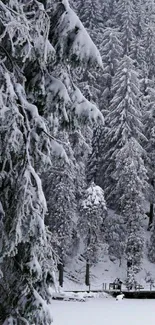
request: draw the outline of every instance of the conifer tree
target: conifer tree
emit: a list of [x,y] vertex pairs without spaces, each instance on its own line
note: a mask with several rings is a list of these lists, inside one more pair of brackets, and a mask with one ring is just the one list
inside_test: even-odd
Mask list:
[[144,115],[144,117],[145,133],[148,141],[145,145],[145,148],[147,152],[148,157],[147,164],[148,162],[148,166],[149,184],[150,186],[148,194],[148,199],[150,203],[149,219],[148,228],[149,231],[152,226],[154,217],[154,196],[155,192],[154,188],[155,184],[155,167],[154,163],[155,157],[155,110],[155,92],[153,88],[148,86],[146,90],[147,90],[147,96],[145,96],[145,103],[146,111]]
[[63,140],[65,151],[67,155],[67,159],[65,162],[63,159],[57,158],[53,159],[53,166],[51,170],[42,176],[44,180],[43,185],[44,190],[47,201],[48,213],[46,217],[46,222],[55,239],[55,243],[53,243],[53,247],[57,255],[58,259],[59,267],[59,271],[62,270],[71,257],[73,252],[77,249],[73,246],[73,242],[76,230],[77,216],[76,188],[76,162],[72,152],[68,138],[68,134],[64,131],[59,133],[59,140]]
[[103,18],[105,25],[105,27],[109,27],[111,28],[116,27],[116,20],[117,4],[117,0],[101,0],[101,5],[103,9],[102,8],[103,14]]
[[110,28],[106,28],[103,35],[102,46],[101,52],[103,64],[104,66],[104,70],[102,74],[103,81],[102,82],[102,91],[101,95],[102,109],[104,110],[108,110],[109,108],[110,102],[112,98],[113,97],[111,92],[112,84],[112,79],[114,76],[116,72],[119,62],[122,57],[123,50],[122,45],[119,39],[120,35],[117,30]]
[[106,126],[102,125],[98,125],[100,126],[94,128],[92,139],[92,149],[88,157],[87,164],[86,172],[87,182],[90,183],[93,181],[95,183],[97,183],[98,180],[97,177],[99,174],[100,164],[100,160],[102,156],[102,145],[106,144],[105,143],[105,134],[107,129]]
[[86,126],[83,128],[82,127],[76,130],[73,130],[70,134],[70,139],[71,145],[74,155],[75,160],[76,160],[75,168],[76,172],[76,177],[75,181],[76,193],[77,205],[79,206],[81,200],[83,196],[83,194],[87,185],[86,173],[87,171],[87,165],[88,155],[90,154],[91,150],[92,129],[92,125],[88,125],[84,125]]
[[121,267],[122,262],[125,256],[125,252],[126,234],[126,228],[124,223],[123,216],[114,213],[114,211],[112,210],[108,210],[108,217],[105,222],[105,234],[106,242],[108,245],[108,249],[109,259],[114,262],[116,260],[120,261],[119,262],[119,266]]
[[133,59],[134,63],[134,64],[139,74],[140,79],[142,79],[145,72],[146,63],[145,60],[145,48],[144,44],[145,24],[146,26],[145,19],[145,5],[143,0],[137,0],[139,1],[134,1],[134,8],[135,12],[134,15],[135,21],[133,22],[134,24],[134,36],[132,39],[131,45],[130,56]]
[[116,4],[117,9],[116,18],[117,28],[118,26],[120,33],[121,31],[121,41],[123,45],[124,55],[130,55],[131,49],[131,44],[135,37],[135,26],[136,16],[134,0],[118,0],[118,2]]
[[153,77],[155,72],[154,64],[153,64],[155,57],[154,58],[155,38],[154,34],[155,28],[155,23],[149,20],[145,29],[144,39],[145,57],[145,61],[147,65],[148,75],[148,77],[151,81]]
[[[101,52],[101,45],[103,36],[104,28],[104,24],[105,24],[103,12],[103,7],[99,0],[80,0],[76,1],[74,0],[74,7],[77,13],[85,27],[88,31],[92,39]],[[102,69],[88,69],[83,68],[76,71],[75,78],[77,81],[79,87],[82,91],[87,99],[91,101],[96,103],[100,108],[101,106],[100,98],[100,94],[102,87]]]
[[[66,57],[71,62],[78,63],[83,61],[100,64],[101,60],[99,53],[76,15],[69,6],[67,1],[56,3],[52,1],[35,1],[27,2],[23,0],[19,1],[6,0],[5,3],[0,0],[0,35],[1,39],[0,52],[0,81],[1,86],[0,93],[1,108],[0,113],[0,144],[2,148],[0,162],[1,166],[0,177],[1,224],[0,267],[0,318],[1,324],[10,325],[24,324],[49,325],[52,321],[49,286],[55,285],[53,254],[53,237],[46,227],[44,221],[48,209],[42,187],[41,176],[44,171],[51,167],[53,155],[66,156],[61,144],[57,142],[54,136],[50,133],[51,129],[50,124],[54,121],[55,128],[62,123],[62,116],[68,121],[66,106],[69,102],[69,97],[66,86],[58,79],[56,65],[61,62],[62,70],[65,65]],[[74,114],[79,118],[84,111],[79,110],[78,102],[79,98],[76,91],[76,100],[74,100]],[[52,103],[55,99],[55,105],[51,106],[51,116],[49,112],[50,106],[46,90],[51,83],[50,93],[53,97]],[[75,88],[71,87],[75,99]],[[89,117],[89,109],[87,105],[87,114]],[[59,116],[60,108],[62,112]]]
[[151,261],[149,262],[155,263],[155,248],[154,250],[155,245],[154,247],[155,241],[155,224],[154,221],[152,226],[150,239],[148,243],[148,259]]
[[81,201],[80,212],[78,223],[78,227],[80,234],[85,246],[84,254],[86,261],[89,266],[97,262],[100,257],[100,252],[104,243],[104,237],[105,235],[103,231],[104,227],[104,223],[106,218],[107,212],[104,196],[103,190],[98,186],[97,187],[93,181],[89,187],[85,190],[84,197]]
[[147,172],[144,163],[143,159],[144,151],[143,149],[134,138],[131,137],[126,143],[123,148],[119,151],[116,157],[116,170],[113,177],[117,180],[116,191],[116,197],[119,203],[119,210],[124,219],[124,223],[126,226],[126,237],[127,241],[125,250],[126,254],[128,272],[130,273],[130,268],[132,271],[132,273],[137,273],[140,267],[143,251],[143,236],[142,223],[145,217],[145,197],[147,190],[148,186],[147,181]]
[[119,65],[116,73],[113,79],[112,91],[114,95],[111,101],[110,111],[106,118],[106,123],[110,129],[107,129],[106,137],[106,141],[101,141],[102,146],[103,147],[99,149],[100,153],[97,183],[105,190],[105,195],[107,200],[115,205],[116,201],[114,195],[114,191],[115,181],[112,175],[116,168],[115,163],[115,158],[117,153],[126,143],[130,137],[136,138],[137,142],[141,142],[145,138],[142,131],[141,113],[140,100],[139,80],[132,61],[128,56],[124,56]]

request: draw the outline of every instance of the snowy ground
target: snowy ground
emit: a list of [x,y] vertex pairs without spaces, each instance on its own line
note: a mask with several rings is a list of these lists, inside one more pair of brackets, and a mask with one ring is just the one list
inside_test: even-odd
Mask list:
[[[110,260],[108,254],[105,253],[102,258],[102,261],[95,266],[90,268],[90,274],[91,290],[101,290],[103,286],[103,282],[108,287],[110,282],[113,282],[116,278],[120,278],[124,282],[126,278],[127,274],[126,269],[126,260],[122,260],[121,266],[117,259],[113,260],[114,261]],[[85,272],[86,266],[85,260],[80,257],[76,257],[65,269],[65,276],[63,290],[67,290],[71,291],[76,290],[88,290],[84,283],[85,283]],[[147,217],[143,222],[145,248],[141,267],[141,271],[136,275],[136,279],[137,283],[141,284],[147,290],[149,290],[149,282],[150,278],[155,284],[155,264],[149,262],[147,255],[147,241],[149,241],[150,236],[150,232],[147,231],[148,223]],[[109,209],[109,216],[111,219],[115,215],[113,211]],[[149,211],[149,207],[146,205],[146,211]],[[82,246],[81,249],[82,252]]]
[[54,319],[53,325],[116,325],[147,325],[145,324],[154,325],[155,323],[155,315],[154,311],[155,307],[155,300],[147,300],[125,299],[121,301],[117,301],[113,298],[109,299],[102,298],[98,299],[89,299],[85,302],[79,302],[53,301],[52,304],[53,317]]

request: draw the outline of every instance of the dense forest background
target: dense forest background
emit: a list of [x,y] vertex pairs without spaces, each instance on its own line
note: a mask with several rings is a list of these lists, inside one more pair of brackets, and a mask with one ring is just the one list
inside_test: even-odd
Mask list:
[[90,268],[103,260],[106,251],[111,261],[118,260],[120,264],[125,260],[126,276],[126,284],[131,286],[142,267],[144,253],[150,263],[155,263],[155,228],[154,211],[155,191],[154,187],[155,169],[155,4],[153,0],[71,0],[69,5],[68,1],[46,0],[5,0],[0,2],[0,233],[0,322],[5,325],[43,325],[49,325],[52,321],[50,302],[50,289],[57,290],[57,282],[55,278],[58,265],[59,282],[62,286],[64,272],[79,257],[85,262],[85,283],[89,285]]
[[[75,258],[86,260],[86,283],[90,283],[89,274],[89,267],[102,261],[106,250],[112,261],[119,260],[121,265],[122,260],[126,260],[126,283],[130,285],[135,282],[136,275],[142,270],[144,257],[148,259],[151,263],[155,262],[154,231],[154,205],[155,193],[154,189],[155,157],[155,147],[154,70],[155,6],[154,1],[89,1],[72,1],[71,4],[96,45],[100,51],[104,69],[85,68],[81,67],[74,70],[73,78],[87,100],[97,105],[104,117],[104,123],[89,123],[79,126],[78,131],[79,138],[73,143],[73,133],[70,138],[78,174],[75,178],[78,183],[74,190],[69,184],[66,201],[75,202],[73,210],[71,206],[67,214],[72,219],[69,227],[66,223],[67,219],[64,212],[64,230],[68,236],[72,224],[72,230],[69,243],[73,242],[72,246],[73,251],[69,251],[62,257],[63,265],[67,265],[67,273],[70,268],[74,277],[77,273],[69,266]],[[51,226],[58,216],[58,211],[53,211],[55,197],[49,201],[49,209],[52,216],[48,219]],[[63,193],[62,203],[65,211],[67,205]],[[59,215],[62,223],[62,216],[61,211]],[[72,178],[76,175],[73,171]],[[54,180],[53,185],[56,191]]]
[[[155,131],[154,88],[154,60],[155,14],[155,6],[154,1],[137,1],[131,0],[101,1],[72,1],[72,5],[100,51],[103,64],[103,71],[79,71],[77,80],[79,87],[90,101],[95,102],[104,116],[105,124],[93,125],[92,140],[85,164],[86,189],[84,193],[85,198],[79,201],[82,208],[78,220],[82,225],[82,232],[79,237],[86,242],[82,247],[82,256],[89,260],[91,265],[102,259],[104,255],[103,251],[106,243],[108,247],[108,254],[111,260],[120,260],[120,268],[122,259],[126,261],[126,283],[130,284],[135,282],[136,275],[141,271],[144,257],[148,259],[151,263],[155,263],[154,238],[155,234],[154,221],[154,180],[155,164],[154,147]],[[98,197],[99,188],[104,191],[105,209],[106,213],[97,212],[97,216],[102,215],[102,221],[99,228],[101,232],[100,236],[95,222],[97,218],[90,224],[89,218],[96,204],[91,196],[87,196],[88,191],[94,191],[94,196]],[[89,241],[94,243],[94,252]],[[111,209],[116,217],[111,217]],[[85,139],[88,144],[87,135]]]

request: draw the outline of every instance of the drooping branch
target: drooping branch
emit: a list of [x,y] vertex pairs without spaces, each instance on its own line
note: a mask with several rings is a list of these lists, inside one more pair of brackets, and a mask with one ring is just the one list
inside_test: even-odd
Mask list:
[[68,146],[68,144],[62,141],[57,139],[53,136],[47,132],[43,129],[42,128],[42,132],[46,134],[46,136],[47,136],[58,143]]

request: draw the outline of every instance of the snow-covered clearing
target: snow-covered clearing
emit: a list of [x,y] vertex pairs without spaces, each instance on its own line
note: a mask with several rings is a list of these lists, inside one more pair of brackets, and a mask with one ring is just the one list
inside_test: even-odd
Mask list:
[[154,325],[155,323],[155,311],[154,313],[155,305],[155,300],[149,300],[125,299],[121,301],[117,301],[113,298],[105,299],[107,298],[89,299],[85,302],[52,301],[52,309],[54,321],[53,325],[107,325],[105,324],[114,325],[147,325],[145,324]]

